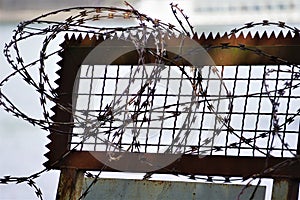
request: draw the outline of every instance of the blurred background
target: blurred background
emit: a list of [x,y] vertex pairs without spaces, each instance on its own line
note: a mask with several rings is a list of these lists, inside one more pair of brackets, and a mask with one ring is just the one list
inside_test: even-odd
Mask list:
[[[140,10],[145,11],[149,16],[153,15],[170,20],[170,12],[169,4],[172,2],[179,3],[182,8],[186,10],[192,21],[195,26],[202,25],[216,25],[237,24],[244,23],[249,20],[256,21],[263,19],[267,19],[271,21],[278,20],[286,21],[290,23],[299,23],[300,19],[300,15],[299,11],[300,7],[300,1],[296,0],[274,0],[270,1],[266,0],[250,0],[246,1],[242,0],[191,0],[187,1],[179,0],[175,1],[163,0],[129,0],[127,1]],[[117,6],[123,5],[123,0],[73,0],[71,1],[61,0],[0,0],[0,21],[19,21],[33,17],[51,10],[67,7],[80,5]]]
[[[293,26],[300,27],[300,0],[247,0],[185,0],[178,1],[160,0],[128,0],[137,10],[150,16],[150,17],[160,19],[165,22],[179,26],[171,11],[169,4],[172,2],[178,4],[190,18],[190,21],[200,36],[202,31],[206,33],[212,32],[215,35],[218,31],[221,35],[235,27],[239,27],[248,22],[260,22],[263,20],[276,21],[282,21]],[[49,141],[47,138],[48,133],[42,130],[14,117],[7,113],[1,108],[0,111],[0,178],[7,175],[16,176],[27,176],[43,169],[43,164],[46,160],[43,155],[48,151],[45,146]],[[80,6],[104,6],[125,7],[123,1],[119,0],[13,0],[0,0],[0,73],[0,81],[12,72],[2,53],[5,43],[9,42],[14,30],[20,21],[28,20],[53,10],[69,7]],[[6,90],[14,93],[14,99],[16,103],[24,105],[24,109],[34,114],[35,110],[38,106],[38,97],[28,94],[29,88],[20,88],[21,81],[8,84]],[[36,199],[34,192],[26,183],[17,185],[13,183],[9,185],[0,184],[0,199]],[[36,180],[43,193],[44,199],[55,199],[59,175],[59,171],[51,171],[44,174]],[[23,57],[30,57],[33,51],[41,47],[40,43],[37,41],[26,45]],[[267,199],[270,199],[272,181],[266,180],[263,183],[268,186]],[[270,31],[275,28],[261,28],[258,28],[261,35],[264,30]],[[135,178],[138,174],[132,174],[129,178]],[[281,29],[275,29],[276,34]],[[122,176],[121,173],[116,176]]]

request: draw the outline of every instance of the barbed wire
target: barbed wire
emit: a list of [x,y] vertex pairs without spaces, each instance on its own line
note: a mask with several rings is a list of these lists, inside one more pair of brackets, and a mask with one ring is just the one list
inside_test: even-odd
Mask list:
[[[0,105],[7,112],[32,124],[40,127],[44,130],[59,132],[65,135],[71,133],[61,132],[55,128],[59,125],[71,125],[80,127],[81,123],[58,122],[51,120],[48,108],[49,103],[54,103],[61,109],[74,115],[68,105],[61,104],[54,86],[45,70],[46,66],[45,61],[52,56],[63,53],[63,49],[51,52],[47,52],[51,42],[62,33],[92,34],[101,37],[112,38],[118,34],[125,33],[129,35],[126,39],[138,45],[146,41],[147,37],[140,39],[132,32],[147,34],[151,31],[157,31],[168,36],[181,35],[191,37],[196,35],[187,17],[176,3],[170,5],[173,13],[183,31],[177,29],[175,25],[151,18],[145,14],[141,13],[130,4],[125,2],[129,9],[109,7],[76,7],[63,9],[44,14],[32,20],[22,22],[18,25],[10,42],[5,45],[4,52],[7,61],[14,71],[0,82]],[[270,89],[267,81],[263,82],[265,91],[263,94],[267,95],[272,105],[272,129],[250,138],[239,135],[229,123],[229,114],[225,116],[217,114],[217,109],[205,93],[205,87],[200,80],[200,70],[195,68],[193,77],[172,59],[165,57],[163,51],[154,51],[142,49],[139,54],[141,59],[145,52],[149,53],[156,58],[156,64],[168,62],[178,67],[192,86],[195,95],[205,99],[201,100],[194,98],[187,105],[195,105],[203,101],[207,103],[207,108],[216,115],[221,128],[216,129],[217,137],[223,127],[231,134],[237,137],[241,142],[228,144],[233,148],[245,144],[268,157],[273,157],[271,153],[273,148],[275,136],[279,138],[283,147],[295,157],[297,156],[278,132],[289,124],[293,122],[300,113],[300,108],[291,116],[280,123],[277,113],[280,105],[279,101],[285,92],[297,88],[299,84],[293,85],[288,79],[281,88]],[[38,92],[43,113],[43,119],[34,118],[26,114],[5,95],[1,88],[15,76],[21,76],[26,83],[31,86]],[[208,52],[214,49],[236,49],[249,52],[268,59],[277,64],[284,64],[293,70],[282,71],[273,69],[267,71],[262,78],[265,80],[274,73],[289,73],[292,80],[298,80],[300,76],[299,66],[287,60],[269,54],[259,49],[248,46],[244,44],[234,45],[226,42],[219,45],[209,45],[204,47]],[[39,54],[39,58],[32,62],[26,64],[18,46],[19,42],[41,35],[45,37]],[[35,190],[36,195],[39,199],[43,199],[41,190],[33,180],[49,170],[45,169],[27,177],[21,177],[5,176],[0,179],[0,184],[15,183],[26,183]],[[274,26],[292,31],[296,35],[300,35],[299,29],[288,25],[283,22],[270,22],[265,20],[261,22],[250,22],[239,28],[232,29],[228,35],[228,37],[258,26]],[[137,102],[142,92],[128,102],[134,103],[135,112],[131,117],[137,128],[137,117],[143,113],[143,123],[150,122],[143,110],[153,110],[150,103],[152,94],[150,90],[143,102]],[[126,27],[102,27],[86,24],[89,22],[100,21],[104,19],[135,19],[139,24]],[[297,161],[288,159],[287,160],[250,177],[250,181],[241,192],[240,196],[253,180],[271,172],[285,167]],[[229,100],[229,108],[233,107],[233,99],[238,97],[231,94],[217,68],[212,68],[212,72],[219,77]],[[107,106],[105,111],[97,116],[100,121],[109,122],[109,117],[115,117],[119,112],[109,113],[111,107]],[[82,194],[80,199],[84,199],[93,185],[97,182],[102,170],[96,175],[87,172],[86,177],[91,177],[95,179]],[[71,13],[77,12],[65,20],[60,22],[48,20],[45,18],[64,13]],[[254,143],[257,139],[269,137],[268,148],[266,153]],[[84,144],[86,140],[95,133],[90,132],[76,145],[71,150],[75,150]],[[206,180],[210,182],[222,180],[210,177],[204,178],[191,174],[190,179]],[[38,64],[39,79],[35,79],[30,74],[29,70]],[[139,152],[140,145],[136,137],[126,151],[136,148]],[[194,146],[184,152],[186,154],[192,154],[199,153],[199,147]],[[157,78],[162,69],[156,68],[150,76]],[[120,140],[122,127],[117,128],[115,138]],[[59,163],[69,155],[70,151],[59,158],[53,165]],[[186,29],[177,12],[183,17],[191,32]],[[176,117],[181,114],[179,112],[169,116],[163,116],[158,120],[163,120],[167,117]],[[186,119],[185,126],[189,126],[193,122],[189,121],[192,112]],[[213,146],[211,150],[222,151],[221,147]],[[157,35],[156,40],[163,43],[161,35]],[[149,88],[149,82],[145,82],[142,89]],[[143,179],[151,178],[152,173],[147,173]],[[169,106],[179,106],[175,104],[154,108],[159,109]],[[230,177],[225,177],[224,182],[231,182]],[[139,64],[145,64],[140,58]],[[115,146],[113,142],[101,139],[105,142],[110,142]],[[204,144],[210,143],[208,139]],[[46,24],[46,28],[40,26]],[[99,130],[96,134],[102,134]]]

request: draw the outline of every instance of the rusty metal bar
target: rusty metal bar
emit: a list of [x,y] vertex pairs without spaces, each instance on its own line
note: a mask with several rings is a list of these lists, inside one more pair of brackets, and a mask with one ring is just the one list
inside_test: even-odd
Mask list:
[[[248,177],[254,174],[257,174],[263,171],[267,168],[271,168],[276,165],[287,160],[287,158],[275,158],[273,157],[268,159],[268,164],[266,167],[266,158],[262,157],[246,157],[224,156],[208,156],[201,158],[194,155],[182,155],[182,157],[170,165],[155,172],[156,173],[179,173],[188,175],[195,174],[214,176],[227,176]],[[84,170],[93,170],[102,169],[106,171],[117,171],[106,166],[97,159],[107,156],[107,152],[93,152],[93,156],[89,151],[73,151],[63,161],[54,167],[59,169],[62,166],[76,167],[76,168]],[[269,173],[263,174],[263,177],[270,178],[274,177],[291,178],[300,178],[300,162],[295,159],[290,159],[292,164],[289,165]],[[145,157],[152,157],[152,159],[162,159],[161,157],[167,155],[153,154],[145,154]],[[131,160],[136,158],[129,157],[123,159]],[[127,154],[127,156],[135,156],[135,154]]]
[[299,184],[299,180],[291,179],[280,179],[276,178],[278,179],[274,179],[272,191],[272,200],[298,200]]
[[56,200],[77,200],[80,198],[81,194],[84,177],[84,171],[73,168],[62,168],[61,171],[58,188],[57,191]]
[[[272,200],[298,200],[299,191],[299,187],[300,179],[274,179],[272,196]],[[299,125],[299,130],[297,148],[297,154],[299,157],[300,153],[300,140],[299,142],[300,136],[300,123]],[[296,169],[299,171],[300,168]]]
[[[266,57],[261,56],[249,51],[244,51],[238,48],[221,49],[215,48],[217,49],[208,49],[207,52],[212,59],[216,65],[223,65],[227,66],[238,65],[269,65],[280,64],[273,61]],[[297,57],[297,52],[300,52],[300,45],[294,44],[296,45],[288,45],[270,46],[266,45],[256,46],[247,46],[253,49],[258,49],[270,55],[284,59],[296,64],[300,64],[300,59],[298,55]],[[130,51],[132,48],[132,46],[120,46],[123,50],[128,52],[117,59],[113,61],[106,60],[102,57],[92,56],[88,58],[83,64],[90,65],[112,64],[113,65],[133,65],[138,63],[138,53],[135,51]],[[74,46],[69,49],[76,55],[80,55],[79,51],[80,52],[86,55],[95,48],[88,47]],[[171,51],[167,53],[167,58],[174,58],[177,56],[171,52],[176,52],[181,47],[177,46],[167,47]],[[97,47],[99,52],[105,52],[100,48],[105,48],[109,54],[116,47],[112,46],[106,46],[104,47]],[[155,57],[153,56],[145,56],[145,63],[155,63]],[[174,63],[184,65],[192,65],[188,62],[184,62],[180,61],[180,63]],[[200,65],[205,64],[205,61],[199,59]],[[197,60],[192,63],[197,65]],[[104,58],[109,56],[104,55]],[[166,62],[167,65],[171,63]]]

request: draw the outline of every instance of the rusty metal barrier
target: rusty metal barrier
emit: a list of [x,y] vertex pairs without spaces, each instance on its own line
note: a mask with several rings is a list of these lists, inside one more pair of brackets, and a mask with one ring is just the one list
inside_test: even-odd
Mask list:
[[[234,176],[253,179],[267,177],[278,179],[288,179],[288,187],[287,198],[296,199],[300,175],[299,166],[300,143],[299,138],[299,61],[300,35],[299,29],[287,25],[283,22],[270,22],[266,20],[258,23],[251,22],[224,35],[197,35],[190,24],[188,18],[178,6],[171,4],[171,8],[183,31],[179,31],[175,26],[150,17],[137,11],[130,4],[128,9],[105,7],[79,7],[55,11],[19,24],[11,42],[5,46],[4,53],[8,62],[15,71],[0,82],[1,87],[14,76],[19,75],[39,93],[44,119],[37,119],[26,114],[21,110],[0,90],[0,105],[8,112],[33,124],[50,131],[47,158],[44,170],[28,177],[5,177],[0,179],[1,183],[15,182],[19,183],[24,182],[34,188],[38,197],[42,198],[41,192],[33,180],[49,169],[59,169],[63,171],[57,198],[61,198],[62,193],[73,193],[66,188],[81,184],[82,172],[87,170],[104,171],[123,171],[146,172],[145,180],[153,173],[184,174],[195,180],[198,175],[216,176],[223,176],[227,180]],[[21,55],[18,43],[31,37],[45,34],[39,59],[29,63],[25,62]],[[138,20],[138,25],[125,27],[101,28],[86,23],[115,18]],[[54,87],[45,71],[45,60],[56,53],[63,59],[57,63],[61,68],[56,72],[59,77],[55,82],[59,87]],[[285,36],[282,31],[277,37],[273,31],[269,37],[265,31],[261,37],[257,32],[253,37],[249,32],[245,37],[242,31],[257,26],[271,26],[289,30]],[[68,32],[60,50],[50,53],[46,52],[49,45],[60,32]],[[61,22],[47,20],[50,16],[71,12],[77,13]],[[38,65],[39,81],[32,77],[29,68]],[[52,117],[47,107],[49,102],[55,103]],[[177,13],[181,14],[191,31],[187,31]],[[47,24],[46,29],[33,25],[37,24]],[[81,198],[87,194],[88,190],[81,194]],[[111,60],[111,54],[117,57]]]
[[[271,147],[269,143],[275,128],[269,123],[265,125],[259,123],[272,120],[272,109],[262,108],[269,98],[281,97],[292,106],[286,105],[284,110],[277,113],[278,116],[288,119],[287,123],[280,124],[276,134],[280,134],[284,138],[290,137],[293,141],[298,141],[299,126],[291,128],[287,125],[298,121],[299,111],[296,106],[299,95],[298,86],[299,80],[293,78],[297,69],[283,61],[288,60],[295,64],[299,64],[299,57],[294,55],[299,51],[300,40],[298,36],[292,37],[290,33],[284,38],[281,33],[276,39],[273,33],[269,38],[264,32],[262,39],[257,34],[252,38],[249,34],[245,37],[232,35],[213,38],[204,36],[204,33],[199,39],[196,34],[192,39],[205,47],[214,61],[224,83],[230,83],[231,87],[227,88],[230,92],[220,98],[232,98],[230,104],[232,108],[226,111],[225,126],[219,130],[222,140],[211,149],[208,156],[199,158],[197,153],[198,145],[187,146],[191,151],[184,153],[180,159],[166,167],[154,172],[159,173],[199,174],[208,175],[237,176],[246,177],[263,172],[263,177],[284,177],[299,178],[299,161],[292,156],[299,154],[299,143],[288,148],[281,143],[278,147]],[[57,162],[63,154],[69,151],[71,145],[76,143],[71,140],[79,135],[73,135],[74,124],[72,120],[72,114],[57,106],[53,108],[55,114],[52,118],[54,122],[70,122],[71,125],[56,125],[51,131],[50,137],[51,143],[46,146],[51,150],[45,156],[50,160],[44,165],[53,168],[69,167],[87,170],[115,170],[107,167],[88,151],[77,149],[71,151],[64,159]],[[77,72],[87,55],[99,44],[105,40],[103,38],[89,37],[82,38],[81,34],[77,39],[74,35],[70,38],[66,37],[62,46],[64,50],[60,55],[62,59],[59,63],[61,69],[57,72],[60,77],[56,82],[59,86],[56,90],[59,105],[69,105],[72,111],[72,92]],[[138,65],[138,52],[131,52],[114,61],[111,65]],[[278,88],[268,94],[263,91],[263,82],[279,85],[279,81],[285,84],[288,78],[291,82],[288,83],[295,88],[285,87],[286,94],[279,93],[282,89]],[[279,73],[274,77],[265,77],[266,69],[269,64],[274,71],[281,68],[292,70],[292,77],[282,77]],[[178,44],[178,38],[172,38],[167,41],[167,45]],[[286,162],[282,168],[277,170],[266,170],[282,163]],[[108,63],[99,63],[100,59],[85,65],[104,65]],[[148,56],[144,63],[153,63],[155,57]],[[246,108],[246,104],[255,104],[254,108]],[[204,115],[210,112],[206,111],[197,113],[197,115]],[[200,126],[197,131],[200,133],[205,128]],[[245,125],[249,120],[253,120],[251,125]],[[276,152],[274,156],[267,153],[271,151]],[[105,152],[96,152],[102,157]],[[245,86],[239,91],[235,87],[240,87]],[[111,77],[113,81],[119,77]],[[249,87],[257,87],[250,91]],[[277,57],[284,60],[276,61]],[[106,66],[108,72],[111,66]],[[182,63],[186,66],[190,63]],[[262,56],[261,52],[267,55]],[[101,81],[105,81],[102,76]],[[120,39],[111,39],[117,41]]]

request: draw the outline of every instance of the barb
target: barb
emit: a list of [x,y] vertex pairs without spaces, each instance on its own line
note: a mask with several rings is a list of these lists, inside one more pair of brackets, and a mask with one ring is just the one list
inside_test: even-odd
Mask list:
[[[180,25],[182,29],[189,38],[191,35],[195,35],[194,28],[190,23],[189,21],[189,17],[183,13],[183,9],[179,8],[178,4],[175,4],[171,3],[170,6],[174,16],[175,16],[175,17],[177,21]],[[182,22],[177,15],[177,11],[179,11],[181,15],[182,15],[189,27],[192,34],[185,29]]]

